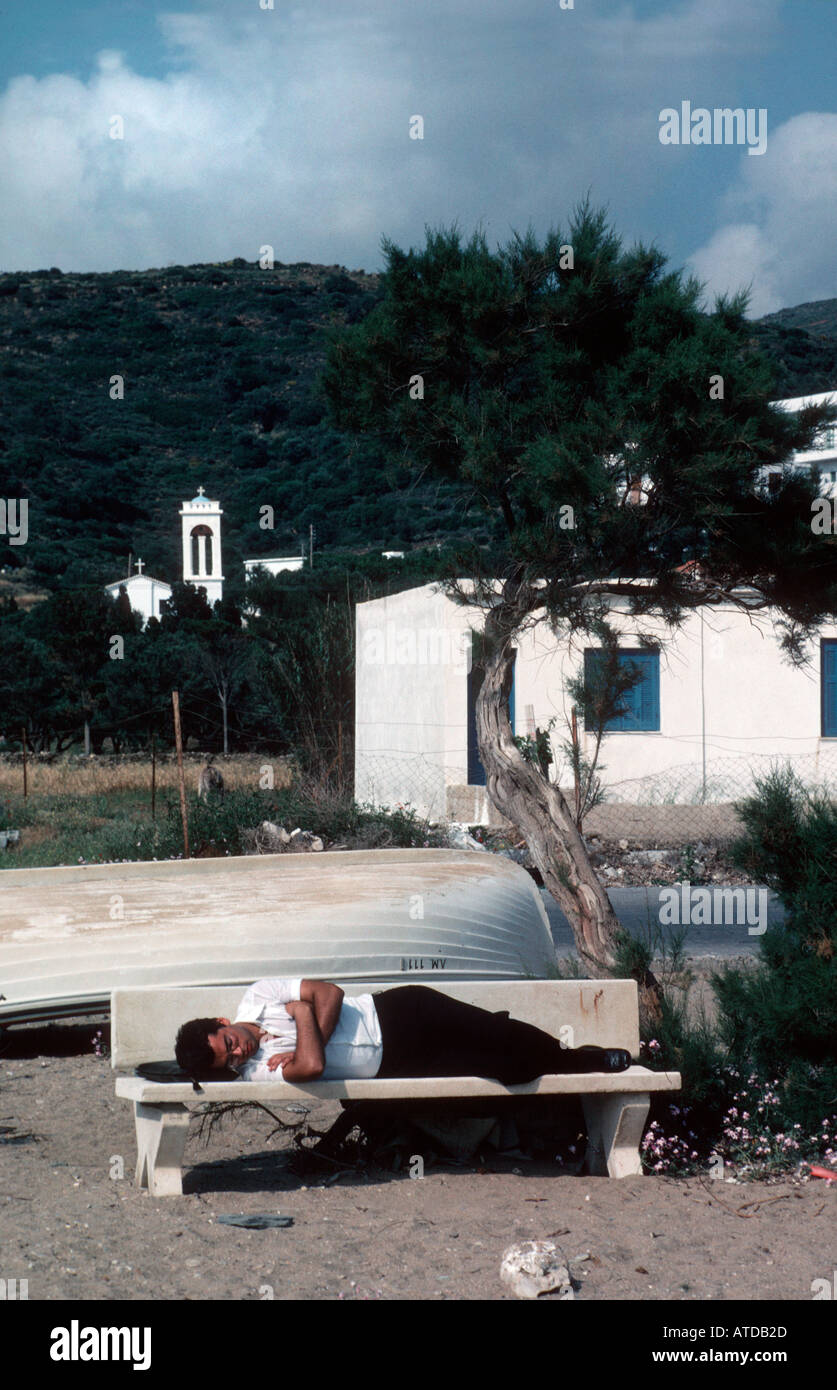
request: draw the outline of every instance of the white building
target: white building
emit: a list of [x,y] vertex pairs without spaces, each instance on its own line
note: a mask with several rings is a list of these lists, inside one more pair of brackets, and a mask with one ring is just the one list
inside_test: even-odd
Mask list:
[[[626,698],[626,712],[605,734],[601,749],[602,780],[612,801],[693,803],[735,800],[752,789],[753,774],[766,771],[772,760],[788,758],[806,782],[837,781],[837,623],[823,627],[808,651],[809,665],[795,668],[783,656],[770,612],[741,612],[731,604],[691,612],[659,654],[639,649],[636,619],[616,600],[611,613],[626,660],[641,668],[642,680]],[[488,823],[490,813],[476,739],[475,706],[481,673],[472,669],[473,634],[483,627],[481,611],[454,603],[433,583],[357,606],[355,798],[385,805],[408,804],[432,819]],[[573,704],[565,684],[597,659],[593,643],[558,641],[543,624],[522,632],[517,640],[510,713],[514,735],[530,734],[554,721],[551,744],[562,787],[571,781],[565,764],[562,777],[560,744],[569,738]],[[837,497],[837,430],[824,431],[820,448],[794,457],[789,467],[820,466],[823,488]],[[591,756],[595,739],[577,715],[583,754]],[[641,631],[666,639],[666,629],[646,618]],[[777,402],[784,409],[799,409],[801,398]]]
[[131,608],[142,614],[145,622],[151,617],[159,619],[161,615],[161,604],[171,598],[172,590],[168,584],[142,572],[144,562],[139,558],[136,563],[137,573],[106,586],[106,592],[112,597],[117,597],[121,587],[125,588]]
[[[751,788],[753,772],[764,771],[772,759],[789,757],[807,780],[837,779],[837,623],[823,628],[809,650],[810,665],[800,670],[783,658],[772,618],[766,612],[742,613],[730,604],[691,612],[667,647],[659,654],[639,649],[635,625],[623,600],[611,613],[626,660],[641,668],[642,681],[626,698],[626,713],[606,732],[602,746],[603,781],[616,801],[731,801]],[[475,707],[480,672],[471,665],[473,632],[482,629],[481,611],[462,607],[430,584],[357,606],[355,798],[384,805],[409,804],[428,817],[487,824],[489,812],[476,738]],[[565,683],[596,659],[593,643],[558,643],[545,626],[525,630],[517,639],[510,713],[514,734],[529,734],[555,720],[551,745],[560,767],[560,744],[569,737],[573,706]],[[595,738],[577,716],[584,755],[591,755]],[[665,637],[663,626],[644,619],[643,632]]]
[[[795,452],[787,468],[808,470],[812,467],[819,469],[821,494],[837,498],[837,424],[826,427],[820,434],[813,450]],[[785,411],[797,413],[803,405],[837,404],[837,394],[830,392],[779,400],[773,403]],[[783,470],[780,465],[766,469],[767,476],[781,476]]]
[[305,559],[302,555],[286,557],[274,557],[244,560],[245,578],[248,579],[256,575],[261,568],[272,576],[284,571],[297,571],[303,568]]

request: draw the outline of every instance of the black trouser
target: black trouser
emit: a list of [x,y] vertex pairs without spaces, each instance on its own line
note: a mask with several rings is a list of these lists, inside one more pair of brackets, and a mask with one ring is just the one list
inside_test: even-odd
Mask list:
[[493,1013],[451,998],[428,987],[417,985],[389,989],[373,996],[381,1028],[384,1055],[377,1077],[472,1076],[494,1079],[508,1085],[524,1083],[542,1075],[572,1070],[572,1052],[550,1035],[532,1025],[510,1019],[508,1013]]

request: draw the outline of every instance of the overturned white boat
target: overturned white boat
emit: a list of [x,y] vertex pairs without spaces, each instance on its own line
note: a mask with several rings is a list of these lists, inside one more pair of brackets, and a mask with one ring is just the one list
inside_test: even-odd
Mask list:
[[555,952],[543,903],[532,878],[514,862],[487,852],[435,849],[396,849],[7,870],[0,877],[0,1024],[105,1011],[115,987],[243,985],[266,976],[325,978],[358,989],[390,984],[551,978],[555,973]]

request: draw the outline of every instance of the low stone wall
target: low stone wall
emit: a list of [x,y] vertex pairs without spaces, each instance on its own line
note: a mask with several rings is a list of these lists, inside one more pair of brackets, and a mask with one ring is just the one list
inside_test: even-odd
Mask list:
[[[697,842],[726,842],[742,834],[743,828],[732,803],[691,805],[677,804],[643,805],[613,802],[604,804],[591,811],[584,820],[584,835],[607,841],[628,840],[633,847],[674,848]],[[485,787],[461,785],[447,787],[447,817],[449,821],[485,826],[491,830],[515,830],[510,822],[500,814],[489,799]]]

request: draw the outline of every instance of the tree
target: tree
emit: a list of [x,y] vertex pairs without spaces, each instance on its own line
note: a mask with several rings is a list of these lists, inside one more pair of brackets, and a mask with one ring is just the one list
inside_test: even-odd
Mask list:
[[139,630],[140,618],[117,597],[112,597],[98,588],[65,589],[35,607],[26,615],[24,632],[28,636],[48,649],[57,675],[48,709],[51,729],[57,740],[57,750],[76,741],[81,725],[92,723],[106,704],[106,689],[112,664],[111,653],[115,651],[114,639],[121,638],[123,644],[130,642]]
[[242,632],[240,619],[228,603],[225,617],[217,612],[212,622],[201,626],[198,632],[201,665],[212,684],[221,708],[222,720],[222,749],[225,756],[229,751],[229,735],[228,731],[230,704],[242,688],[253,660],[254,640]]
[[[773,607],[783,620],[783,646],[797,660],[816,625],[837,608],[835,543],[811,536],[812,479],[789,478],[773,496],[760,486],[760,470],[809,445],[834,412],[810,406],[793,417],[770,407],[771,377],[750,338],[744,294],[718,299],[711,313],[702,312],[699,282],[667,270],[662,252],[639,245],[626,251],[602,212],[585,203],[574,212],[566,237],[551,229],[541,247],[531,230],[492,255],[481,232],[463,246],[458,230],[428,231],[426,248],[406,253],[384,238],[383,299],[360,325],[331,331],[323,386],[336,427],[377,439],[393,458],[428,476],[468,483],[475,506],[502,521],[503,542],[490,559],[476,545],[459,556],[464,585],[449,577],[448,592],[485,613],[484,677],[477,703],[478,742],[491,800],[523,833],[542,876],[573,926],[580,959],[595,978],[613,970],[620,929],[562,793],[516,746],[508,717],[515,633],[545,621],[560,639],[579,634],[616,641],[613,605],[639,619],[657,617],[673,632],[689,609],[726,601],[747,609]],[[657,984],[650,975],[639,983],[645,1018],[658,1009]],[[639,640],[661,645],[651,631]]]
[[212,618],[212,610],[207,600],[206,587],[178,581],[172,587],[172,595],[170,599],[162,601],[160,623],[163,632],[174,632],[184,623],[210,622]]
[[27,636],[21,620],[22,615],[8,618],[0,625],[0,646],[3,658],[0,664],[0,708],[3,717],[0,731],[5,739],[10,741],[18,737],[22,728],[27,729],[27,740],[36,751],[49,748],[54,707],[61,676],[60,668],[46,643]]

